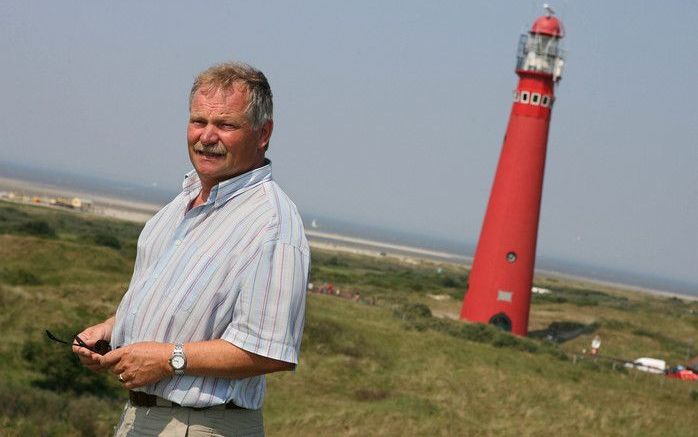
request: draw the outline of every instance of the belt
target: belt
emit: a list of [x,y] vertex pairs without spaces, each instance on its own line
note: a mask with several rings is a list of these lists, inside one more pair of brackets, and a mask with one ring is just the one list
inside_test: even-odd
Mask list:
[[181,405],[157,396],[141,392],[138,392],[129,390],[129,398],[131,405],[138,407],[173,407],[190,408],[194,410],[203,410],[216,408],[233,409],[246,409],[237,405],[231,401],[223,405],[219,405],[210,407],[184,407]]

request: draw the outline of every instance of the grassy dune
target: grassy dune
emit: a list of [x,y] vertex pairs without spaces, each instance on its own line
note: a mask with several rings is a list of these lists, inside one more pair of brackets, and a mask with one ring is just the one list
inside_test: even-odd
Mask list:
[[[460,266],[424,262],[409,263],[388,257],[374,258],[314,250],[312,280],[316,288],[331,281],[341,296],[310,294],[300,367],[296,372],[270,375],[265,410],[267,435],[694,435],[698,421],[698,385],[626,370],[602,360],[575,359],[597,334],[603,338],[602,354],[628,358],[652,356],[676,363],[684,361],[698,339],[698,303],[603,288],[548,278],[537,278],[537,284],[555,290],[551,296],[535,297],[531,317],[531,334],[545,334],[550,326],[579,328],[585,333],[556,345],[542,339],[513,337],[482,325],[465,324],[449,318],[457,316],[468,275]],[[81,370],[68,350],[44,340],[45,327],[67,336],[81,327],[110,315],[129,283],[139,225],[39,208],[0,203],[0,353],[0,435],[107,435],[118,418],[125,395],[114,379]]]

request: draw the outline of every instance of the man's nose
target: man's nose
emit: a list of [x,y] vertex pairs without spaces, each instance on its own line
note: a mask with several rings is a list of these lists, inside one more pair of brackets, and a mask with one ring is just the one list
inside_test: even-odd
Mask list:
[[201,135],[200,140],[202,144],[207,145],[213,145],[219,143],[219,138],[216,131],[215,126],[208,124],[204,129]]

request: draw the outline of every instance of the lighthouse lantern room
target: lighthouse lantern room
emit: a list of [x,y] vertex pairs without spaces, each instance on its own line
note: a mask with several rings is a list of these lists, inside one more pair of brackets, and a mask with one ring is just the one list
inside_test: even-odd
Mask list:
[[538,18],[534,23],[529,33],[522,34],[519,41],[516,67],[517,73],[525,72],[534,73],[539,73],[551,76],[556,83],[561,77],[564,64],[564,50],[560,48],[560,41],[564,34],[561,22],[554,15],[547,15]]

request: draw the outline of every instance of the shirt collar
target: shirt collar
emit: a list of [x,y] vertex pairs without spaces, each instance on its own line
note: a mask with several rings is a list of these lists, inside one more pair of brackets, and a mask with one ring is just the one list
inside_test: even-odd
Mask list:
[[[270,159],[266,159],[263,166],[232,178],[220,182],[212,188],[208,198],[206,204],[213,204],[217,207],[225,203],[233,197],[263,182],[272,180],[271,163]],[[195,170],[192,170],[185,175],[182,185],[183,191],[190,197],[197,194],[201,188],[201,182]]]

